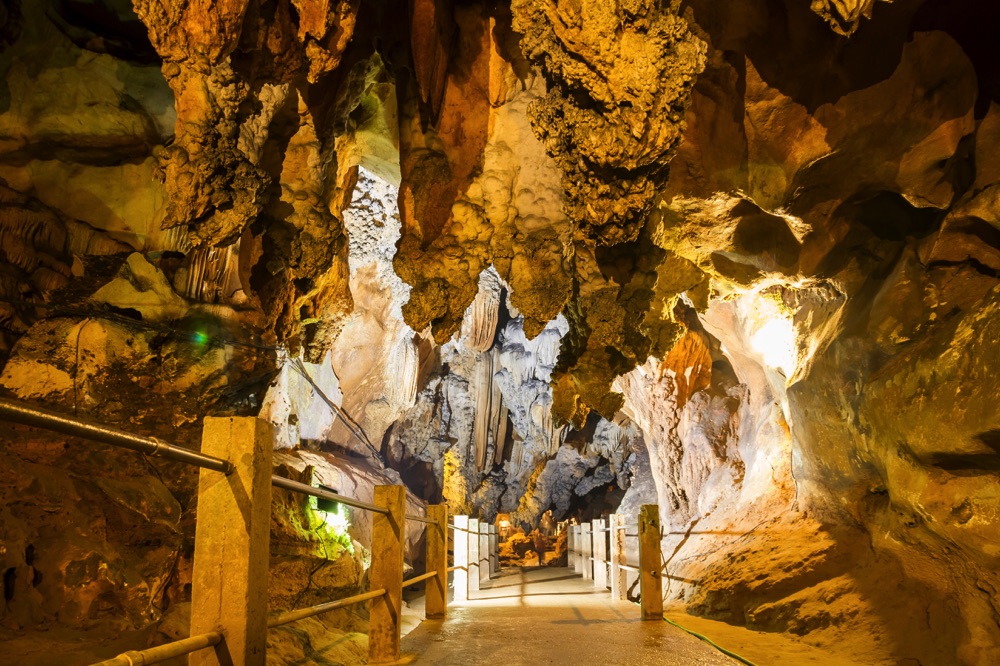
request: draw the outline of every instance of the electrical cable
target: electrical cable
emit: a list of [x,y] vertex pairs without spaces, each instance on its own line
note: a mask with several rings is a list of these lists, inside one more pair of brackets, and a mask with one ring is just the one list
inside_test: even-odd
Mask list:
[[62,317],[83,317],[88,320],[95,319],[103,319],[137,329],[149,330],[209,346],[225,346],[238,347],[282,353],[289,357],[291,367],[307,381],[324,403],[328,405],[335,415],[341,419],[348,431],[374,455],[376,459],[385,464],[379,451],[374,447],[353,418],[337,405],[323,392],[310,375],[299,358],[291,358],[285,347],[265,345],[257,343],[240,341],[213,336],[203,339],[203,334],[185,331],[166,325],[147,322],[99,308],[61,307],[38,302],[0,298],[0,303],[47,309],[50,313],[42,319],[52,319]]
[[155,331],[193,342],[205,344],[209,346],[229,346],[276,352],[283,349],[280,347],[213,336],[202,341],[200,333],[181,330],[167,325],[148,322],[96,307],[89,308],[57,306],[44,303],[0,298],[0,303],[41,308],[48,310],[49,314],[41,319],[51,319],[63,317],[78,317],[100,319],[116,322],[126,327]]
[[738,654],[720,646],[704,635],[689,629],[668,618],[663,616],[664,621],[707,643],[722,653],[748,666],[757,666],[754,663]]
[[366,446],[375,457],[384,465],[385,463],[379,451],[375,448],[356,422],[339,406],[334,403],[320,388],[309,374],[300,358],[290,358],[290,366],[306,380],[321,399],[332,411],[334,415],[339,417],[349,432],[361,443]]

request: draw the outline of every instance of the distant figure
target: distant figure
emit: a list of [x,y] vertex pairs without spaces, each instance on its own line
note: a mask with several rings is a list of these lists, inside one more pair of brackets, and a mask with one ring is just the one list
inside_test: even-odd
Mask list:
[[543,534],[548,537],[552,536],[554,533],[555,524],[553,520],[551,510],[548,510],[542,515],[539,527],[539,531]]
[[539,531],[536,530],[534,534],[534,541],[535,549],[538,555],[538,560],[539,566],[545,566],[545,554],[547,545],[545,536]]

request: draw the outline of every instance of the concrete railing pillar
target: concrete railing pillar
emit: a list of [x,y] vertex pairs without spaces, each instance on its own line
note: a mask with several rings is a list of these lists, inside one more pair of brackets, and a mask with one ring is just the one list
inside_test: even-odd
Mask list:
[[264,666],[266,658],[268,581],[273,429],[269,423],[250,417],[208,417],[204,419],[201,453],[231,461],[235,470],[228,476],[218,472],[202,469],[199,476],[196,532],[192,578],[191,636],[220,631],[224,640],[213,650],[201,650],[190,655],[189,664],[196,666],[215,666],[233,664],[241,666]]
[[436,521],[436,524],[426,524],[426,570],[431,571],[436,571],[437,575],[427,581],[425,608],[425,617],[429,619],[443,619],[446,614],[447,599],[448,561],[447,555],[448,535],[448,508],[446,504],[439,504],[427,506],[427,518]]
[[480,520],[479,527],[479,551],[480,555],[479,564],[480,582],[487,581],[491,578],[491,573],[490,544],[489,524]]
[[583,580],[592,580],[593,576],[593,563],[591,559],[593,551],[593,547],[591,529],[591,523],[585,523],[581,525],[582,531],[583,554],[582,563]]
[[568,525],[567,532],[567,566],[571,568],[575,571],[576,567],[574,544],[575,540],[575,529],[573,525]]
[[455,515],[454,520],[453,545],[453,560],[455,568],[453,580],[454,601],[458,602],[468,600],[470,555],[469,550],[469,517],[465,515]]
[[643,620],[662,620],[663,612],[660,537],[659,509],[657,505],[642,505],[639,515],[639,543],[640,595],[641,615]]
[[625,527],[625,515],[612,514],[609,521],[610,533],[610,583],[612,601],[625,600],[627,587],[626,585],[625,572],[620,565],[625,559],[625,530],[620,528]]
[[594,520],[594,543],[595,547],[594,562],[594,586],[600,590],[605,590],[608,585],[607,550],[607,534],[606,529],[607,523],[604,519]]
[[499,544],[498,529],[496,525],[489,525],[490,539],[490,566],[491,576],[499,573],[498,544]]
[[389,511],[387,515],[376,513],[373,518],[371,560],[369,579],[371,590],[385,588],[386,594],[372,600],[369,621],[369,664],[393,663],[400,659],[400,628],[404,556],[403,547],[405,535],[405,487],[393,485],[389,486],[375,486],[373,504]]
[[468,522],[468,555],[469,559],[468,566],[468,593],[470,598],[480,590],[480,566],[481,554],[480,556],[479,520],[470,518]]
[[574,572],[582,575],[584,570],[583,564],[584,560],[584,551],[583,526],[580,525],[575,526],[576,534],[575,538],[576,548],[574,564]]

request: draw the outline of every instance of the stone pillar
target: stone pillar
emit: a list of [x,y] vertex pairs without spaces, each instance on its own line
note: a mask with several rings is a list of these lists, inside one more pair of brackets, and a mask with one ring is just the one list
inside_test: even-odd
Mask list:
[[626,585],[625,572],[620,566],[625,561],[625,515],[611,514],[609,522],[610,530],[610,576],[611,596],[613,601],[625,600],[627,587]]
[[454,601],[458,602],[468,600],[469,580],[469,565],[470,561],[469,552],[469,517],[465,515],[458,515],[454,516],[453,548],[454,555],[453,560],[455,568],[453,582]]
[[584,523],[581,525],[582,535],[583,551],[582,564],[583,580],[592,580],[593,576],[593,563],[591,559],[593,551],[593,547],[591,529],[591,523]]
[[479,565],[480,581],[488,581],[491,576],[490,549],[490,545],[489,524],[480,520],[479,527]]
[[607,588],[608,582],[607,555],[607,523],[604,519],[594,520],[594,542],[595,546],[594,563],[594,586],[603,592]]
[[400,633],[402,581],[404,559],[403,546],[405,535],[405,487],[392,485],[388,486],[376,486],[374,490],[374,504],[389,511],[387,515],[377,513],[373,516],[371,562],[369,573],[370,589],[385,588],[386,594],[372,600],[369,621],[369,664],[395,663],[400,657]]
[[639,566],[640,570],[641,614],[643,620],[662,620],[663,613],[661,563],[659,510],[657,505],[642,505],[639,516]]
[[220,631],[225,638],[214,650],[200,650],[190,655],[189,664],[196,666],[216,666],[234,664],[241,666],[264,666],[266,657],[269,544],[271,504],[271,457],[274,439],[272,425],[251,417],[207,417],[204,421],[201,453],[230,461],[235,469],[229,476],[202,468],[199,475],[196,531],[192,579],[191,636]]
[[479,520],[470,518],[468,522],[468,593],[470,600],[480,589],[480,558]]
[[447,599],[448,561],[447,555],[448,535],[448,508],[446,504],[428,505],[427,510],[428,519],[437,521],[437,524],[426,524],[426,570],[431,571],[436,571],[437,575],[427,581],[425,608],[425,617],[429,619],[443,619],[446,614]]

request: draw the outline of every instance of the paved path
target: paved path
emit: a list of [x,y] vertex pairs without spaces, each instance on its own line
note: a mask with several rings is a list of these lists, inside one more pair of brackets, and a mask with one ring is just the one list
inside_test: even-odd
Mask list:
[[627,665],[632,666],[730,666],[737,663],[699,640],[663,622],[640,622],[638,606],[628,602],[612,602],[608,592],[598,593],[592,584],[566,568],[506,569],[471,601],[449,606],[447,620],[425,621],[402,639],[403,663],[425,666],[540,666],[544,665],[597,666]]

